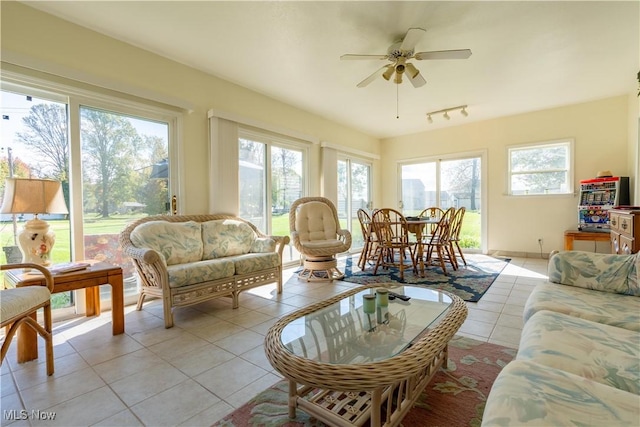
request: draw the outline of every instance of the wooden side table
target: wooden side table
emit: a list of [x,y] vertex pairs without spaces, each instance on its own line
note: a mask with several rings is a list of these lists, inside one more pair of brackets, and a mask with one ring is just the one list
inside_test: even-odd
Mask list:
[[[82,270],[53,276],[54,282],[54,288],[53,293],[65,292],[82,289],[86,289],[86,313],[87,317],[101,314],[100,303],[99,285],[111,285],[112,309],[112,325],[113,335],[124,334],[124,295],[123,276],[121,268],[107,263],[94,260],[82,260],[90,264],[89,268]],[[19,330],[18,349],[18,362],[22,363],[38,358],[37,337],[36,332],[28,327],[21,326]],[[40,275],[16,269],[5,271],[5,287],[16,287],[43,284],[45,279]]]
[[610,232],[594,232],[575,230],[567,230],[564,234],[564,250],[568,251],[573,250],[573,241],[601,241],[610,242]]

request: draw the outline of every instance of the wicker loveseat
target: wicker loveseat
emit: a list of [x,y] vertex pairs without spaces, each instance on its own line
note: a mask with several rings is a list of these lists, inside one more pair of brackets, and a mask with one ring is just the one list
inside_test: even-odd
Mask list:
[[139,277],[141,288],[137,306],[140,311],[146,295],[162,298],[166,329],[173,326],[172,309],[223,296],[232,297],[234,309],[239,306],[239,295],[242,291],[269,283],[277,283],[277,292],[282,294],[282,251],[289,240],[289,236],[266,236],[251,223],[241,218],[226,214],[172,216],[162,215],[145,217],[130,224],[121,232],[119,241],[124,253],[132,259]]
[[503,369],[492,386],[483,415],[482,426],[557,426],[561,425],[600,426],[637,426],[640,421],[640,261],[640,255],[612,255],[573,251],[556,253],[550,259],[548,269],[549,282],[537,285],[528,299],[524,311],[524,325],[516,358]]

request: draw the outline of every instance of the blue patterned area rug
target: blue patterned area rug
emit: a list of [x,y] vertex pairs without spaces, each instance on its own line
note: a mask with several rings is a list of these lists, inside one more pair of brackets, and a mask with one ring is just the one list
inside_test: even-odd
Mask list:
[[464,254],[468,265],[461,264],[457,271],[447,268],[448,275],[444,275],[440,267],[432,266],[425,266],[425,277],[418,276],[410,269],[404,271],[404,280],[401,280],[397,269],[387,269],[379,268],[377,274],[373,275],[374,265],[368,264],[364,272],[357,266],[358,256],[347,257],[338,261],[338,268],[345,273],[344,281],[361,284],[394,282],[424,286],[430,288],[448,291],[469,302],[477,302],[489,288],[509,262],[510,258],[497,258],[481,254]]

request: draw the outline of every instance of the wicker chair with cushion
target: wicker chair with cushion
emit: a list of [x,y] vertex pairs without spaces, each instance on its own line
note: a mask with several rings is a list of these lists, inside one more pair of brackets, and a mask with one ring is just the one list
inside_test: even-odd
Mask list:
[[[29,263],[7,264],[0,266],[0,270],[21,269],[29,268],[38,270],[44,275],[46,286],[27,286],[0,290],[0,327],[8,327],[5,338],[0,351],[0,363],[4,360],[13,337],[21,325],[29,326],[42,336],[45,341],[47,375],[52,375],[54,371],[52,329],[51,306],[50,298],[54,287],[54,282],[49,270],[39,265]],[[43,309],[44,319],[44,327],[35,320],[37,311],[41,308]]]
[[295,248],[302,256],[303,269],[299,273],[299,278],[309,281],[329,281],[342,279],[344,275],[337,267],[336,255],[348,251],[351,246],[351,233],[347,230],[341,228],[335,206],[329,199],[322,197],[305,197],[297,200],[291,205],[289,220],[291,240]]

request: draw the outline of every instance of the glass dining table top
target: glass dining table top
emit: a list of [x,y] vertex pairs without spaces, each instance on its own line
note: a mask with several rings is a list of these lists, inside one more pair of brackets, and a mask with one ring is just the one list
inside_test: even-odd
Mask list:
[[[376,303],[372,313],[371,305],[364,303],[365,295],[375,295],[377,288],[370,288],[345,297],[313,312],[294,319],[283,328],[280,338],[287,350],[297,356],[320,362],[342,364],[349,364],[381,361],[393,357],[408,348],[414,340],[427,330],[435,326],[444,316],[452,303],[452,299],[446,294],[439,291],[415,286],[397,286],[390,289],[390,298],[386,307]],[[408,297],[406,301],[397,297],[394,298],[393,293]]]

